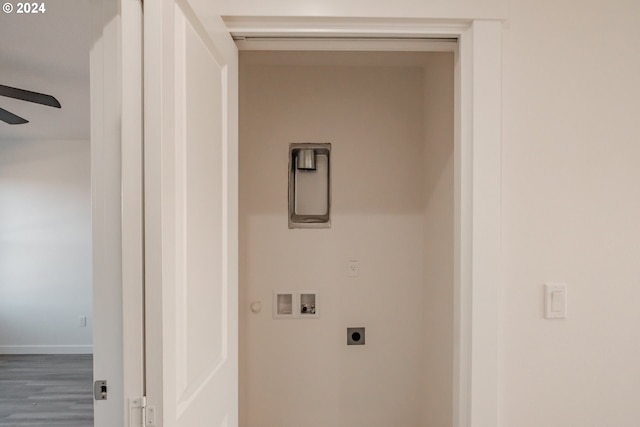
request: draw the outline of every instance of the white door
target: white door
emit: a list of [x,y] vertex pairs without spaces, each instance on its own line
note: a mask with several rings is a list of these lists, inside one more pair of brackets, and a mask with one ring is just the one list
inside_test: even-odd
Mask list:
[[237,50],[220,17],[210,10],[210,1],[158,0],[144,3],[145,224],[146,366],[147,424],[168,427],[237,426],[237,93]]

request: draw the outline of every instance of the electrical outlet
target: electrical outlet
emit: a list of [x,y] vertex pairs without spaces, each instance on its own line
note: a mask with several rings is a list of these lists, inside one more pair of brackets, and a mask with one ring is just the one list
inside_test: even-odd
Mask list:
[[350,260],[349,259],[347,268],[348,276],[351,277],[358,277],[359,275],[359,261],[357,260]]
[[86,327],[87,325],[87,316],[83,315],[79,316],[79,326],[82,327]]

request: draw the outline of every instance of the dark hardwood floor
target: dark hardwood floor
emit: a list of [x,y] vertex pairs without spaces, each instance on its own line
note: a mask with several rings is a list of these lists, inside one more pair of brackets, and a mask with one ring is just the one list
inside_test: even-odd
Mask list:
[[0,355],[0,427],[93,427],[93,368],[92,355]]

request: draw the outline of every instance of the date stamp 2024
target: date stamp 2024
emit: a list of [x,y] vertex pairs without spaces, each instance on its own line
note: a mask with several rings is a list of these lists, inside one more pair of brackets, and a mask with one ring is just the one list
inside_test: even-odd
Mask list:
[[16,14],[42,14],[46,13],[46,7],[44,2],[20,2],[14,3],[10,2],[6,2],[2,4],[2,9],[4,13],[9,14],[15,13]]

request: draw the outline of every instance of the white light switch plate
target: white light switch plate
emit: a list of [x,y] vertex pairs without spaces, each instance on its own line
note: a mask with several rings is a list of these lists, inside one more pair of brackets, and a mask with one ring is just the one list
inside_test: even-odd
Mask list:
[[545,283],[545,319],[563,319],[567,318],[567,285],[564,283]]

